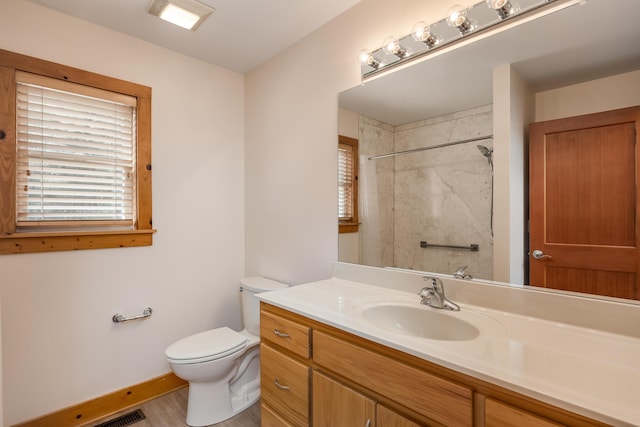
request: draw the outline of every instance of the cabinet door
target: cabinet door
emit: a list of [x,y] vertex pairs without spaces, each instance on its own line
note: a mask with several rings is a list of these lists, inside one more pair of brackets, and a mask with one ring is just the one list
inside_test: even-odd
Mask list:
[[376,408],[376,427],[420,427],[421,425],[414,422],[391,410],[382,405],[378,404]]
[[313,400],[313,413],[312,418],[314,427],[374,427],[375,423],[375,401],[331,379],[324,375],[314,371],[312,380]]
[[486,399],[485,410],[485,423],[486,427],[519,427],[523,426],[532,427],[558,427],[562,425],[540,417],[507,404],[491,399]]

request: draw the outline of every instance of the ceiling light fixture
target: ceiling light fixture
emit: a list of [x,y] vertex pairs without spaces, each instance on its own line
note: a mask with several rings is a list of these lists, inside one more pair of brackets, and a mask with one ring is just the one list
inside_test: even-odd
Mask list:
[[151,14],[171,23],[179,26],[188,30],[195,31],[198,27],[215,9],[208,6],[195,0],[152,0],[146,11]]

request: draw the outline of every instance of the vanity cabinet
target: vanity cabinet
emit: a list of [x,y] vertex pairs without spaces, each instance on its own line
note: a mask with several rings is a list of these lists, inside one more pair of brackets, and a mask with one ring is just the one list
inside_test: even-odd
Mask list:
[[309,426],[311,369],[309,359],[311,354],[310,345],[310,326],[262,310],[260,323],[261,339],[260,349],[261,355],[261,406],[262,426],[281,426],[304,427]]
[[313,410],[312,418],[314,427],[334,427],[343,425],[347,426],[370,427],[374,427],[376,401],[314,370],[312,380]]
[[446,368],[400,351],[376,343],[322,323],[262,302],[261,307],[261,365],[262,427],[281,426],[339,427],[344,426],[383,427],[455,426],[468,427],[501,427],[530,426],[534,427],[581,426],[604,426],[604,424],[544,403],[504,388]]
[[515,407],[493,399],[487,399],[485,403],[485,427],[519,427],[523,426],[534,427],[558,427],[563,425],[532,414]]

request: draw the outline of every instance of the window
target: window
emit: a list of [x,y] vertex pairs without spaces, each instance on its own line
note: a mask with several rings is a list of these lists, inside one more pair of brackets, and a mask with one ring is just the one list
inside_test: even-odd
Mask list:
[[151,163],[150,116],[151,88],[0,50],[0,176],[0,254],[151,245],[153,231],[151,221]]
[[358,191],[357,178],[358,156],[358,140],[339,135],[338,160],[338,207],[339,233],[358,232]]

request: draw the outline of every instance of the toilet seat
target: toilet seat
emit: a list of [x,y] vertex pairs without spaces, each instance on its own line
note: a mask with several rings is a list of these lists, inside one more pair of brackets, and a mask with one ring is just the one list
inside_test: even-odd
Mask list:
[[235,353],[241,351],[247,347],[248,341],[245,336],[227,327],[221,327],[192,335],[177,341],[166,349],[165,353],[169,362],[175,364],[191,364],[208,362],[226,357]]

